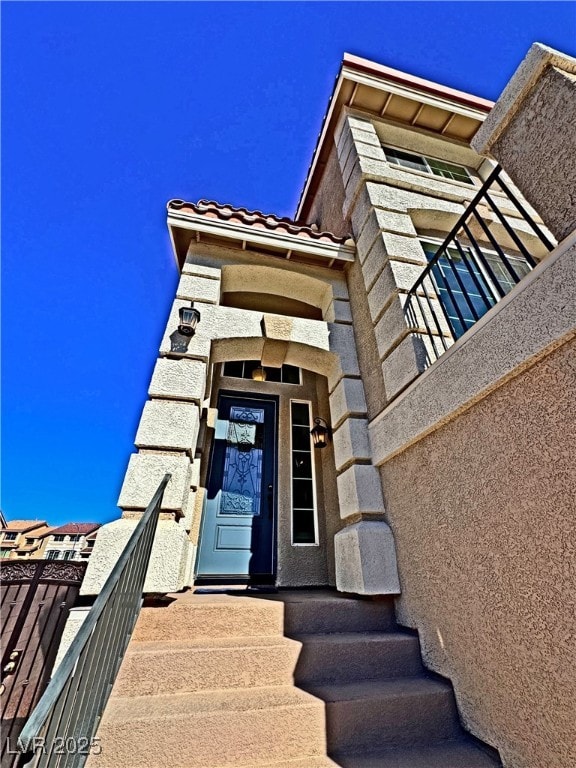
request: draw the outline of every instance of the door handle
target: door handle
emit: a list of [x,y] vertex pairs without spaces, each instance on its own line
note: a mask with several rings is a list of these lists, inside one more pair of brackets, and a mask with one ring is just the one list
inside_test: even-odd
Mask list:
[[270,519],[274,518],[273,517],[273,501],[274,489],[272,484],[269,484],[267,488],[269,515]]

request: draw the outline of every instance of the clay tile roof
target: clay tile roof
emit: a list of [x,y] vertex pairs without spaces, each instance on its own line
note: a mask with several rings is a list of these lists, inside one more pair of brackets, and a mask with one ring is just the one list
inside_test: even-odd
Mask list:
[[221,221],[251,226],[257,229],[279,232],[295,236],[304,240],[350,245],[354,243],[349,236],[339,237],[327,231],[320,232],[315,225],[302,225],[287,217],[279,217],[273,214],[265,214],[260,211],[250,211],[245,208],[240,208],[227,204],[221,204],[215,201],[201,199],[196,204],[177,199],[169,200],[167,205],[168,211],[173,210],[191,211],[193,214]]
[[32,529],[40,527],[46,527],[47,525],[46,521],[35,520],[37,521],[29,520],[15,520],[7,522],[7,526],[1,530],[8,532],[25,532]]
[[92,523],[69,523],[54,529],[49,532],[49,535],[85,535],[94,531],[100,527],[100,524]]

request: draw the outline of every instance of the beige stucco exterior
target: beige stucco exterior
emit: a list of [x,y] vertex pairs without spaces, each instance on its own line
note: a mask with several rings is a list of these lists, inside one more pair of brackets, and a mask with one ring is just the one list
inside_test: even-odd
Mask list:
[[576,60],[541,44],[534,44],[503,92],[495,108],[473,141],[473,146],[478,152],[505,160],[507,170],[521,187],[524,196],[535,206],[560,241],[576,229],[573,192],[576,182],[574,163],[576,144],[574,129],[576,118]]
[[[472,732],[499,750],[505,766],[516,768],[563,768],[576,762],[576,678],[571,660],[574,653],[574,540],[570,524],[574,511],[574,427],[576,300],[574,209],[568,199],[576,166],[571,147],[574,61],[536,46],[488,121],[473,143],[476,149],[490,148],[490,159],[467,146],[345,107],[333,134],[345,189],[342,221],[350,220],[358,256],[347,272],[360,369],[365,388],[372,459],[380,468],[385,514],[395,538],[400,578],[399,621],[420,631],[427,665],[454,683],[462,718]],[[541,264],[430,367],[422,350],[428,342],[410,330],[403,314],[404,297],[426,264],[419,237],[444,238],[495,164],[501,162],[516,193],[524,192],[555,236],[563,240],[550,255],[536,248],[524,223],[512,209],[505,211],[509,221]],[[380,145],[384,144],[462,164],[477,171],[474,187],[387,165]],[[311,216],[331,209],[315,199],[331,195],[331,158],[316,185],[315,197],[300,204]],[[370,562],[367,547],[362,562]]]
[[[392,533],[384,520],[382,493],[368,438],[366,400],[360,374],[347,280],[342,270],[331,269],[328,258],[316,267],[273,257],[256,249],[249,251],[229,245],[204,244],[201,238],[191,240],[149,390],[151,399],[145,404],[135,440],[139,453],[132,455],[119,500],[124,520],[106,525],[82,587],[83,595],[97,592],[165,472],[173,474],[162,503],[163,512],[174,519],[161,521],[147,580],[147,590],[157,592],[181,589],[194,583],[196,553],[201,535],[216,406],[220,391],[275,395],[280,401],[278,442],[281,449],[278,462],[276,583],[280,586],[336,586],[369,594],[398,593],[398,583]],[[326,418],[334,431],[328,448],[314,453],[318,544],[301,546],[292,542],[289,443],[289,408],[291,399],[309,401],[312,413]],[[222,363],[237,360],[261,360],[263,365],[278,368],[285,363],[301,369],[301,386],[235,379],[222,376]],[[361,566],[361,542],[368,541],[361,518],[372,519],[388,552],[380,563],[374,561],[368,579]],[[202,316],[195,335],[187,339],[177,332],[179,309],[193,301]],[[360,527],[360,536],[343,536],[338,545],[340,564],[349,563],[339,575],[335,557],[335,539],[348,522]],[[252,304],[265,295],[273,297],[275,313],[234,306],[234,300]],[[292,307],[314,307],[320,319],[291,315]],[[295,237],[289,253],[301,247]]]
[[448,423],[383,464],[381,470],[388,519],[396,538],[402,595],[397,604],[399,622],[418,629],[427,665],[453,681],[462,717],[473,732],[499,749],[505,764],[514,768],[565,768],[576,763],[576,675],[574,671],[575,562],[574,503],[576,496],[574,406],[576,399],[576,344],[571,340]]
[[[314,455],[320,544],[301,548],[291,542],[288,461],[279,460],[277,584],[281,586],[335,585],[340,591],[364,595],[398,594],[398,620],[419,631],[428,667],[453,680],[463,720],[472,732],[499,750],[506,768],[566,768],[576,762],[574,647],[574,433],[576,302],[574,202],[560,180],[576,180],[576,154],[567,150],[574,105],[574,61],[540,46],[534,49],[490,116],[491,103],[347,55],[344,61],[298,208],[298,223],[207,202],[170,202],[167,218],[181,277],[166,325],[136,441],[119,500],[124,518],[101,529],[82,591],[95,594],[166,471],[172,472],[148,577],[149,591],[175,591],[193,584],[219,392],[271,393],[280,399],[279,443],[286,459],[289,399],[305,399],[332,427],[332,444]],[[534,257],[537,266],[455,343],[441,309],[439,288],[430,300],[441,321],[432,333],[429,306],[407,319],[406,297],[428,263],[421,240],[442,241],[473,200],[498,161],[507,173],[503,177],[550,240],[551,254],[501,189],[493,190],[506,223],[482,203],[479,211],[491,234],[509,252],[517,248],[511,230]],[[262,383],[223,376],[224,362],[255,359],[274,369],[285,363],[302,369],[301,385]],[[389,163],[384,146],[467,167],[471,183]],[[177,333],[179,309],[192,301],[202,314],[193,338]],[[491,244],[481,225],[474,225],[474,237]],[[557,123],[548,118],[563,105]],[[546,149],[536,164],[537,145]]]

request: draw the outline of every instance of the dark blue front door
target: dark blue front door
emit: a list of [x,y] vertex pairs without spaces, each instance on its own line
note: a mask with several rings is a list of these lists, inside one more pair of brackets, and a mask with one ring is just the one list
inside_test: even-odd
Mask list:
[[258,399],[236,395],[221,395],[218,404],[218,412],[200,540],[197,576],[231,576],[238,577],[271,576],[274,571],[274,559],[276,440],[277,403],[275,399]]

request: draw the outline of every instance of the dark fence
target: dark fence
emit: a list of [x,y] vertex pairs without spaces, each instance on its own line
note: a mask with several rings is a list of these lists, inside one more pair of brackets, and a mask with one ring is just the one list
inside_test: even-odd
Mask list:
[[22,728],[49,681],[59,644],[70,609],[75,602],[86,567],[86,562],[59,562],[52,560],[3,560],[0,569],[0,581],[2,626],[1,635],[2,658],[1,662],[0,713],[2,724],[2,736],[0,748],[0,766],[10,768],[18,761],[17,741]]
[[94,738],[103,712],[111,691],[142,604],[142,595],[164,491],[171,476],[166,474],[94,604],[35,709],[21,733],[18,745],[23,754],[22,764],[36,768],[82,768],[89,754],[99,752],[97,742]]
[[[535,249],[526,244],[536,242],[544,252],[552,250],[555,245],[504,181],[499,165],[491,174],[441,245],[423,242],[429,264],[408,293],[405,310],[411,328],[424,332],[428,339],[427,351],[428,362],[433,362],[457,339],[510,291],[536,264]],[[500,242],[484,217],[490,211],[490,221],[500,232]],[[502,209],[514,209],[522,217],[506,215]],[[500,243],[506,241],[506,251]]]

